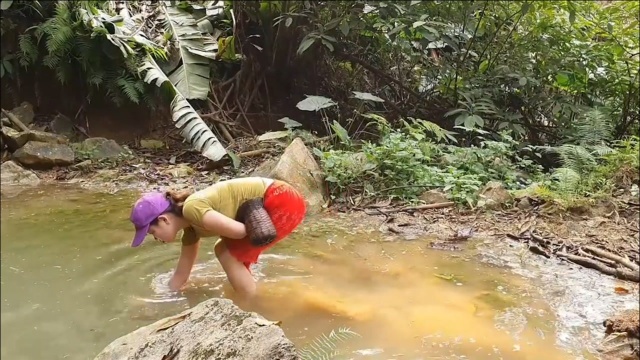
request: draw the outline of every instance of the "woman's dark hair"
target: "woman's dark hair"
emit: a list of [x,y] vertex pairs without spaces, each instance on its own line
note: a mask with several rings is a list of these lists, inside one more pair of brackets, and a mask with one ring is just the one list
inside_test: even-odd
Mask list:
[[[172,190],[165,191],[166,198],[170,201],[170,208],[164,213],[171,213],[178,216],[183,217],[183,209],[184,201],[194,192],[187,190],[176,191]],[[157,217],[150,225],[154,225],[158,223]]]
[[183,215],[183,205],[186,200],[193,192],[188,190],[184,190],[178,191],[170,190],[165,192],[167,199],[171,202],[171,206],[168,211],[176,215],[181,216]]

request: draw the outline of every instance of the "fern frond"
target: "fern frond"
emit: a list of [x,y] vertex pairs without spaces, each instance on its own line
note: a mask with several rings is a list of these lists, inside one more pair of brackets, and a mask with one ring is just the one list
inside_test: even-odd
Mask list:
[[137,80],[127,75],[121,75],[116,81],[116,83],[124,95],[131,101],[137,104],[139,103],[140,99],[138,91],[135,85],[136,81]]
[[338,353],[337,348],[339,343],[343,342],[355,337],[361,336],[348,328],[340,328],[336,330],[332,330],[329,334],[323,334],[318,337],[303,349],[299,350],[299,355],[301,360],[330,360],[339,354]]
[[599,109],[591,109],[578,117],[577,116],[573,125],[573,129],[572,142],[584,146],[591,146],[600,145],[608,142],[612,139],[613,131],[613,125],[609,116]]
[[20,51],[18,55],[19,61],[23,67],[27,67],[35,63],[38,57],[38,50],[36,45],[33,40],[32,36],[29,34],[23,34],[19,36],[19,45]]
[[553,180],[557,181],[557,189],[563,192],[573,193],[577,190],[582,179],[582,175],[570,168],[563,167],[561,168],[555,169],[551,176]]
[[561,163],[563,167],[571,169],[581,174],[584,174],[594,169],[597,165],[597,161],[593,154],[589,150],[582,146],[566,144],[558,147],[549,148],[549,150],[555,152],[560,158]]

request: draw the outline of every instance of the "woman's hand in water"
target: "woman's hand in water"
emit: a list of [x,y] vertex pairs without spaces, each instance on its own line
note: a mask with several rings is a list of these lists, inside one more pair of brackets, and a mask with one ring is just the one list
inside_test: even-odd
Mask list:
[[173,275],[168,284],[170,291],[179,291],[183,288],[186,283],[187,279],[176,275]]

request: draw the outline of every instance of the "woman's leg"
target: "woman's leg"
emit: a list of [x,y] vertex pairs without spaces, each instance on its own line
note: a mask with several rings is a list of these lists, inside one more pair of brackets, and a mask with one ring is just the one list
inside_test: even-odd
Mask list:
[[218,241],[216,244],[214,249],[216,256],[225,272],[230,283],[236,292],[244,297],[251,298],[256,292],[256,284],[253,277],[245,265],[234,257],[227,248],[224,243],[224,241]]

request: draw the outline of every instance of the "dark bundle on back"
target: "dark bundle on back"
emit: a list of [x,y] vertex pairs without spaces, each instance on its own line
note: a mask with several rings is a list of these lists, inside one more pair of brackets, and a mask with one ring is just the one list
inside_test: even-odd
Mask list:
[[245,201],[239,208],[237,212],[236,220],[245,224],[247,233],[252,244],[257,247],[267,245],[274,241],[277,233],[275,227],[263,205],[263,198],[256,198]]

